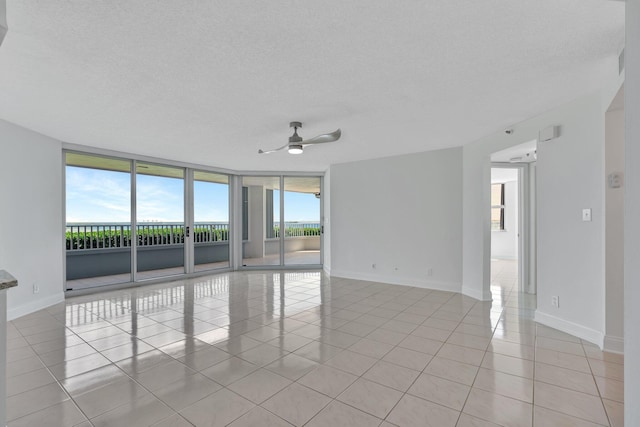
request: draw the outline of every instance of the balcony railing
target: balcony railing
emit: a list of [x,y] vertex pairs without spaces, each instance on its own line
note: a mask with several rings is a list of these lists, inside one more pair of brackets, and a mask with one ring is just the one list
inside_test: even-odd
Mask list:
[[[283,224],[285,224],[285,238],[290,237],[315,236],[320,236],[321,232],[320,224],[316,222],[307,222],[287,221]],[[280,238],[280,229],[279,222],[274,222],[274,238]]]
[[[67,251],[132,247],[131,225],[120,223],[67,223],[66,228],[66,247]],[[174,245],[184,243],[185,224],[156,222],[138,224],[136,228],[137,240],[137,246],[141,247]],[[227,242],[229,238],[229,224],[225,222],[199,222],[194,224],[193,236],[196,244],[219,242]],[[319,236],[321,231],[319,222],[285,222],[285,237]],[[280,235],[280,224],[275,222],[273,227],[274,231],[273,236],[277,239]]]
[[[128,247],[132,246],[131,225],[119,223],[105,224],[101,223],[68,223],[66,227],[66,250],[78,250],[112,248]],[[184,243],[185,224],[157,222],[159,223],[141,223],[136,226],[137,242],[139,247],[154,246],[164,246]],[[196,243],[203,243],[223,241],[229,241],[229,224],[224,222],[194,223],[193,237]]]

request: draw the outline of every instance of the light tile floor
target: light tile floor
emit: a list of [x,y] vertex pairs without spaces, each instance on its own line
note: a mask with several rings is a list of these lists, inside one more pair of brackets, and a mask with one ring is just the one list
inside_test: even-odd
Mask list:
[[320,272],[237,272],[76,298],[8,323],[8,426],[284,426],[508,426],[621,426],[623,406],[623,357],[601,352],[595,346],[532,321],[536,298],[516,292],[513,262],[493,262],[493,302],[480,302],[455,293],[328,277]]

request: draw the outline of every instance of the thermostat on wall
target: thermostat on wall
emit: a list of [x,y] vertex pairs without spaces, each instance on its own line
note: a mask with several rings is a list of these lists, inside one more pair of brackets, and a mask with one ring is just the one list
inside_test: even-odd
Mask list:
[[608,184],[610,188],[620,188],[622,185],[622,175],[619,173],[615,172],[608,175]]

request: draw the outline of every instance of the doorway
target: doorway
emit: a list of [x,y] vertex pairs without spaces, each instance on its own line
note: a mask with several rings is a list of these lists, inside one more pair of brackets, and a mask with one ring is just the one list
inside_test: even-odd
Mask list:
[[537,141],[535,140],[494,153],[491,158],[491,280],[509,288],[515,285],[521,293],[536,294],[536,254],[535,175],[537,155],[536,150]]
[[511,289],[515,285],[519,283],[519,258],[520,253],[519,242],[520,238],[519,209],[519,172],[517,168],[496,167],[491,169],[491,280],[492,286],[497,285],[503,288]]
[[322,241],[321,208],[321,191],[322,179],[318,176],[244,176],[241,181],[242,195],[242,267],[310,267],[316,268],[322,265],[321,249]]

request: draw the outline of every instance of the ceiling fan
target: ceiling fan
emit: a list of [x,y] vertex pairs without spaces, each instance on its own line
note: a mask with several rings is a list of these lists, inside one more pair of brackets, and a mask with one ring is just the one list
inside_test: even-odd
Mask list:
[[339,129],[333,132],[319,135],[313,138],[305,140],[297,134],[297,129],[302,127],[302,122],[291,122],[289,127],[294,128],[294,134],[289,137],[289,142],[281,147],[266,151],[261,149],[257,150],[259,154],[268,154],[287,149],[290,154],[301,154],[306,146],[317,144],[333,142],[338,140],[341,136],[341,130]]

